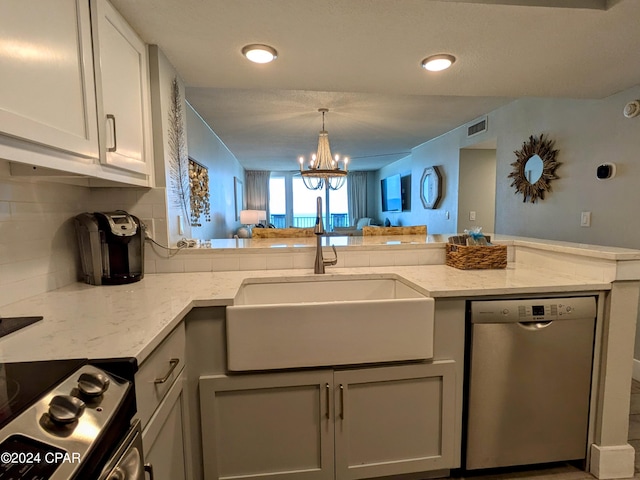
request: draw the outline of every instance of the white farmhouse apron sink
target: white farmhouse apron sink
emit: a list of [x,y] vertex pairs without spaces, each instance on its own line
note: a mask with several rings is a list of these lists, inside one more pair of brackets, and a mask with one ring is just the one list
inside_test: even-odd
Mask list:
[[232,306],[227,307],[227,342],[228,368],[233,371],[261,370],[420,360],[433,358],[434,301],[398,277],[378,275],[374,277],[326,276],[248,279],[242,284]]

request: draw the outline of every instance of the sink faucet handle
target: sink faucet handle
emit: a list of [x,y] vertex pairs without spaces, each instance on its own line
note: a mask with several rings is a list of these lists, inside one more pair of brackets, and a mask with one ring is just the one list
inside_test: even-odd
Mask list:
[[336,247],[332,245],[331,247],[334,253],[334,258],[329,260],[323,260],[324,265],[336,265],[337,263],[337,252],[335,248]]

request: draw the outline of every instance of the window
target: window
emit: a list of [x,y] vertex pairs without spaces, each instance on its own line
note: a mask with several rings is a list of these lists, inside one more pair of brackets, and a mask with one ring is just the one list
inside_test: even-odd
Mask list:
[[269,181],[269,210],[270,218],[269,223],[273,224],[276,228],[284,228],[287,226],[286,219],[286,198],[285,177],[275,177],[272,175]]
[[315,226],[316,210],[316,200],[319,195],[322,199],[323,219],[325,230],[332,231],[334,227],[349,226],[348,207],[347,182],[340,190],[310,190],[305,187],[302,179],[297,174],[287,173],[272,173],[270,180],[269,206],[270,216],[270,221],[276,228],[291,227],[311,227]]
[[351,225],[348,216],[348,179],[346,179],[345,184],[340,190],[329,190],[328,201],[330,212],[330,221],[329,223],[332,231],[336,227],[347,227]]

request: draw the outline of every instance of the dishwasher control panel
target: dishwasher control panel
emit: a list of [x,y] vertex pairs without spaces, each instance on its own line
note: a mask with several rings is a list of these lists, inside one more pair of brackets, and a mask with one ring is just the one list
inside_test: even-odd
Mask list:
[[543,322],[567,319],[574,319],[595,318],[597,314],[595,296],[583,297],[543,298],[527,299],[475,301],[471,302],[471,315],[472,323],[500,323],[523,322]]

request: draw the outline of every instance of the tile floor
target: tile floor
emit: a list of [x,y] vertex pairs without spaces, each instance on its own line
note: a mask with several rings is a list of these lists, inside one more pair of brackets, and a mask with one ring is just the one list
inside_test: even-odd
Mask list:
[[[463,480],[577,480],[593,480],[594,477],[575,466],[568,464],[516,471],[507,473],[498,473],[478,475],[469,475],[454,477],[453,478]],[[629,425],[629,443],[635,448],[636,452],[635,472],[634,480],[640,480],[640,382],[633,381],[631,395],[631,403]]]

